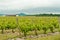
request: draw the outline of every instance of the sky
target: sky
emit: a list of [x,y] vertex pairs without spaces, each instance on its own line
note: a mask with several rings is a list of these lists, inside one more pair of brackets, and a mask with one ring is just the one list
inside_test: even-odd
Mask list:
[[[50,10],[51,7],[51,11],[53,8],[55,9],[55,8],[57,9],[56,11],[58,12],[58,11],[60,11],[60,0],[0,0],[0,14],[16,14],[21,12],[27,12],[27,13],[35,13],[36,11],[38,11],[38,12],[41,11],[41,10],[39,10],[40,11],[36,10],[36,9],[38,9],[38,8],[40,9],[40,8],[43,9],[44,12],[44,9],[43,8],[48,8],[48,10],[46,9],[47,11]],[[32,10],[32,11],[31,10]],[[35,11],[34,11],[35,10]]]

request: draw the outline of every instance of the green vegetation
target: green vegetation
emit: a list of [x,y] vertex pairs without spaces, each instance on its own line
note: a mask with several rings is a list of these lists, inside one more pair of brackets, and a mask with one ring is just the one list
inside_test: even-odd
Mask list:
[[[8,16],[8,17],[0,17],[0,29],[3,36],[3,34],[7,33],[8,34],[6,31],[8,30],[12,30],[9,33],[13,32],[12,33],[17,33],[16,35],[20,37],[26,37],[32,35],[32,36],[37,36],[41,34],[41,31],[42,31],[42,34],[48,34],[50,32],[51,33],[51,32],[53,33],[57,31],[59,31],[60,27],[59,25],[58,17],[40,17],[38,16],[37,18],[36,16],[32,16],[32,17],[31,16],[18,16],[18,17],[14,17],[12,16],[12,17],[11,16]],[[19,35],[18,35],[19,32]],[[56,29],[57,29],[57,30]],[[48,30],[49,30],[49,31]],[[56,30],[56,31],[55,30]],[[34,33],[33,33],[34,32]]]

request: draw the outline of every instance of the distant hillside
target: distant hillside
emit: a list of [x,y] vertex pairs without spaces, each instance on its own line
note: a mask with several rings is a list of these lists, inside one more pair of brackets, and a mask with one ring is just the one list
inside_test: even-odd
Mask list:
[[28,14],[22,13],[16,15],[22,16],[26,16]]
[[7,16],[13,16],[17,15],[22,16],[26,16],[28,14],[22,13],[18,14],[0,14],[0,16],[6,15]]
[[23,13],[19,13],[21,14],[14,14],[14,15],[10,14],[9,15],[5,14],[0,14],[0,16],[5,16],[3,15],[10,16],[16,16],[16,15],[23,16],[60,16],[60,14],[51,14],[53,13],[49,14],[34,14],[30,15]]
[[0,14],[0,16],[3,16],[5,14]]
[[60,16],[60,14],[35,14],[33,15],[26,15],[29,16]]

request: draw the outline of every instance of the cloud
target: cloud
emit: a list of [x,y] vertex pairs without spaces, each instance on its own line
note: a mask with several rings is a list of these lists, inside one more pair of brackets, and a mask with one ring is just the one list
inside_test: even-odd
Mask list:
[[[12,10],[20,10],[30,8],[43,7],[60,7],[60,0],[0,0],[0,12],[4,11],[5,13],[7,10],[11,10],[9,11],[8,12],[9,14],[11,11]],[[19,11],[17,11],[17,12],[18,12]],[[15,12],[14,11],[14,13],[15,13]]]
[[60,2],[59,0],[1,0],[0,3],[0,9],[22,9],[32,7],[46,7],[57,6],[55,5],[59,6]]
[[47,0],[8,0],[4,1],[5,0],[1,1],[0,2],[0,7],[1,5],[0,9],[17,9],[21,8],[20,9],[26,8],[29,7],[27,8],[32,7],[43,7],[50,6],[52,4]]

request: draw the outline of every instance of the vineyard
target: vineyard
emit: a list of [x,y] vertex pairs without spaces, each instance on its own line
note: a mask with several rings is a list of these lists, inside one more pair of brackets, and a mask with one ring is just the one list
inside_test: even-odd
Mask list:
[[59,23],[60,25],[58,17],[43,17],[39,16],[41,17],[37,16],[39,17],[33,16],[20,16],[16,17],[10,16],[6,17],[8,16],[4,17],[0,16],[0,34],[3,34],[1,35],[6,34],[13,32],[11,33],[18,33],[16,34],[18,38],[18,35],[21,39],[21,37],[25,37],[26,38],[28,36],[32,37],[31,36],[31,35],[34,36],[38,36],[38,35],[51,33],[60,32],[60,28]]

